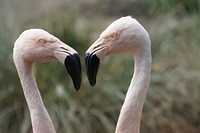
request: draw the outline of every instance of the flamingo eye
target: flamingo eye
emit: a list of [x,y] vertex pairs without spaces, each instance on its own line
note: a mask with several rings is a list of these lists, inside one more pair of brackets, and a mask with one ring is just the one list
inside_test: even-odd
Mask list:
[[114,39],[118,37],[118,33],[117,32],[113,32],[110,36],[110,38],[113,38]]
[[42,39],[41,39],[38,41],[42,44],[46,44],[48,42],[46,40]]
[[118,39],[120,33],[118,32],[114,32],[112,33],[107,36],[105,36],[105,40],[106,39],[109,41],[113,41],[117,39]]

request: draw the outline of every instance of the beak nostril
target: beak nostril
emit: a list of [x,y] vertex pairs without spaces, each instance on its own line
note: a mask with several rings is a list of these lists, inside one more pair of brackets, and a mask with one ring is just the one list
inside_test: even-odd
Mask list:
[[100,44],[96,46],[93,48],[93,50],[99,47],[100,45]]
[[60,47],[60,48],[55,51],[57,51],[66,53],[70,55],[71,55],[71,54],[68,49],[64,47]]
[[92,49],[95,50],[90,54],[95,54],[97,51],[105,49],[107,46],[108,45],[98,45]]
[[68,51],[70,51],[68,49],[64,47],[60,47],[60,48],[65,50]]

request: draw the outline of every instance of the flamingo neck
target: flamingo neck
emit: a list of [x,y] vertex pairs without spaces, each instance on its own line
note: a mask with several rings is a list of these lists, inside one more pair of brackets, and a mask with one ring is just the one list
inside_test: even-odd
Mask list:
[[55,129],[52,122],[50,117],[45,107],[43,102],[35,79],[32,65],[33,63],[26,62],[22,60],[18,61],[15,61],[15,63],[19,76],[22,86],[26,101],[27,101],[28,107],[30,112],[32,125],[33,129],[33,133],[55,133]]
[[140,124],[143,106],[146,96],[150,80],[151,70],[151,50],[149,47],[147,50],[138,52],[134,54],[135,63],[134,70],[133,78],[132,79],[130,85],[126,94],[125,100],[121,109],[120,115],[118,121],[115,133],[139,133],[140,131]]

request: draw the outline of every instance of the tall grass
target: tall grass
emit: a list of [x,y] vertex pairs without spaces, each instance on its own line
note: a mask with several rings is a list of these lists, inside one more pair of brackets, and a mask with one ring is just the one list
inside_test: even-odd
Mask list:
[[[89,46],[97,39],[100,32],[104,30],[108,24],[112,22],[115,18],[109,17],[105,20],[104,16],[97,16],[95,13],[92,15],[93,10],[85,10],[91,14],[90,19],[86,19],[87,13],[84,14],[80,9],[82,5],[73,1],[49,2],[49,4],[41,4],[38,8],[36,0],[31,6],[37,7],[37,12],[34,8],[27,11],[29,0],[22,9],[14,8],[15,3],[4,0],[5,7],[0,9],[5,12],[1,12],[1,18],[4,18],[0,26],[0,85],[0,133],[12,133],[17,132],[24,133],[28,133],[32,131],[29,112],[12,59],[12,50],[14,41],[21,32],[28,28],[42,28],[57,36],[63,41],[77,50],[81,56],[83,71],[83,76],[82,85],[80,91],[76,92],[73,88],[72,82],[63,66],[56,62],[44,63],[39,63],[35,64],[35,74],[40,91],[48,111],[58,132],[63,133],[113,133],[115,128],[120,109],[124,99],[133,71],[133,57],[129,54],[112,56],[102,61],[99,70],[97,80],[97,85],[93,88],[89,86],[85,72],[84,57],[84,53]],[[200,48],[199,44],[200,38],[199,12],[198,11],[180,16],[180,10],[170,5],[170,10],[165,10],[165,13],[157,13],[160,9],[154,10],[153,6],[149,4],[148,10],[153,12],[147,17],[141,17],[137,18],[149,32],[152,40],[152,51],[153,59],[151,83],[147,96],[144,107],[141,126],[141,133],[153,132],[166,133],[172,132],[175,133],[196,133],[200,131],[200,108],[198,104],[200,100],[199,96],[200,92],[200,66],[199,58],[200,54]],[[10,21],[14,18],[21,18],[14,21]],[[156,4],[155,2],[150,4]]]

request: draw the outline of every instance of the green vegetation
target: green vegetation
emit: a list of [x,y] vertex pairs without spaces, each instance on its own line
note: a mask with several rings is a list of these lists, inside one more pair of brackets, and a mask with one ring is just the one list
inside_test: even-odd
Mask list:
[[[12,58],[12,50],[14,42],[22,31],[29,28],[42,28],[57,36],[64,42],[71,46],[79,52],[82,60],[83,76],[82,85],[80,91],[76,92],[73,88],[72,82],[63,66],[56,62],[44,63],[39,63],[35,64],[35,74],[44,102],[56,128],[59,133],[113,133],[115,129],[115,125],[133,72],[133,60],[132,55],[128,54],[112,56],[102,61],[97,79],[97,84],[94,88],[90,87],[85,73],[84,54],[86,50],[98,37],[101,32],[114,20],[125,15],[132,15],[136,17],[147,30],[151,36],[153,61],[151,83],[144,106],[141,127],[141,133],[198,133],[200,130],[200,63],[199,59],[200,55],[200,16],[200,0],[188,0],[162,0],[158,2],[154,0],[145,0],[141,2],[131,4],[137,4],[146,11],[142,11],[138,7],[137,10],[129,8],[125,10],[125,2],[129,3],[125,0],[123,4],[117,3],[118,8],[110,6],[110,13],[106,14],[109,10],[100,8],[94,3],[89,3],[82,1],[49,1],[48,5],[45,3],[37,4],[41,1],[24,1],[22,7],[20,2],[16,3],[9,0],[1,0],[0,3],[0,104],[0,133],[28,133],[32,131],[28,109],[14,64]],[[105,0],[104,3],[97,1],[98,5],[102,4],[100,7],[107,4]]]

